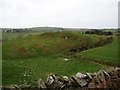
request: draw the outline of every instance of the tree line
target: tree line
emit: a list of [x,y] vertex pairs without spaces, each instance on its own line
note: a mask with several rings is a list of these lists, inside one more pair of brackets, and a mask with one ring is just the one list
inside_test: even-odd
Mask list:
[[102,30],[92,29],[88,31],[85,31],[85,34],[93,34],[100,35],[104,35],[108,36],[109,35],[113,35],[113,33],[109,31],[107,32]]

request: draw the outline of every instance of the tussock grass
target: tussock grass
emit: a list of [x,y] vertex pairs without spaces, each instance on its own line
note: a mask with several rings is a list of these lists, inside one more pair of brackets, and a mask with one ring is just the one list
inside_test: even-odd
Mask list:
[[68,32],[47,32],[39,35],[31,35],[24,37],[20,38],[19,36],[18,38],[9,40],[3,41],[2,47],[3,51],[2,50],[3,59],[19,59],[24,58],[39,57],[39,55],[46,55],[50,54],[53,55],[59,54],[63,55],[68,53],[69,50],[75,49],[79,49],[80,51],[104,45],[111,42],[113,38],[104,36],[90,35],[85,35],[76,33]]
[[115,66],[119,66],[119,62],[118,61],[119,57],[118,59],[118,37],[115,36],[112,43],[109,44],[101,47],[90,49],[86,51],[81,52],[75,56],[78,58],[83,58],[84,56],[84,60],[86,60],[98,62],[104,64]]

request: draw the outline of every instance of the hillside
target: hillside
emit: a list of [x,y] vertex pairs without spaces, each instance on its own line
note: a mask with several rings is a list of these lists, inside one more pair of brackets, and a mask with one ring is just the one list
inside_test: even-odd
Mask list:
[[40,55],[49,55],[53,54],[67,55],[71,54],[70,55],[75,52],[82,51],[91,48],[102,46],[108,43],[112,42],[112,37],[110,36],[106,36],[88,35],[81,34],[78,32],[46,32],[46,33],[35,35],[29,35],[25,37],[20,37],[20,36],[15,39],[7,40],[3,41],[3,59],[10,59],[23,58],[38,57]]

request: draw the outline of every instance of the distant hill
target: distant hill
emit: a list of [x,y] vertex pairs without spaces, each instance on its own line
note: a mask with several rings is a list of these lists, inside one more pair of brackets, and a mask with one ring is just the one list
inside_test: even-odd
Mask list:
[[[17,30],[24,31],[33,31],[38,32],[36,31],[41,32],[49,32],[53,31],[51,32],[60,31],[79,31],[84,32],[92,29],[86,28],[70,28],[56,27],[50,27],[44,26],[46,27],[39,27],[25,28],[0,28],[0,31],[11,31],[15,30],[19,31]],[[98,29],[96,30],[110,31],[115,31],[118,29],[109,29],[105,28],[107,29]]]
[[43,32],[48,31],[58,31],[63,30],[63,28],[57,27],[32,27],[34,28],[29,28],[30,30],[35,31],[45,31]]
[[42,31],[46,32],[51,31],[86,31],[91,29],[81,28],[69,28],[57,27],[32,27],[34,28],[30,28],[30,30],[35,31]]

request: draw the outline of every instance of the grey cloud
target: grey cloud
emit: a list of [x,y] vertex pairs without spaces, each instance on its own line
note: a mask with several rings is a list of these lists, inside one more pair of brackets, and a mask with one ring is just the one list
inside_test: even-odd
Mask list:
[[42,26],[54,26],[73,27],[81,27],[96,28],[113,27],[117,27],[117,18],[118,20],[117,14],[118,16],[117,7],[118,9],[117,4],[118,0],[0,0],[1,11],[0,12],[2,12],[2,14],[0,14],[0,17],[2,17],[0,21],[0,27],[23,27]]

